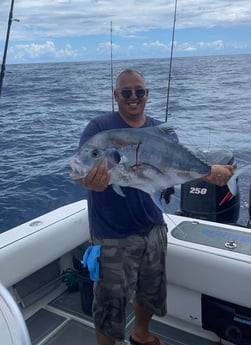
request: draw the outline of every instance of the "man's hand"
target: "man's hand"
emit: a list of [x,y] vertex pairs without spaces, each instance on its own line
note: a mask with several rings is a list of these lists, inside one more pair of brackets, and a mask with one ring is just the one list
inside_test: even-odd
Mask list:
[[231,177],[232,177],[234,169],[232,165],[212,165],[211,170],[211,174],[203,178],[204,181],[220,186],[222,186],[226,185]]
[[99,166],[94,168],[90,170],[88,174],[83,178],[77,179],[76,182],[80,185],[85,187],[91,190],[98,192],[104,191],[107,187],[109,183],[110,178],[110,174],[106,166],[101,165]]

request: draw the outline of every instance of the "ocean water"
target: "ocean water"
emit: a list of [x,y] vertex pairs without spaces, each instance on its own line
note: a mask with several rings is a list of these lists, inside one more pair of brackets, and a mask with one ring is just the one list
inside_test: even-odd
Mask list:
[[[78,62],[74,63],[7,65],[0,105],[0,150],[1,154],[0,167],[0,233],[32,219],[56,208],[86,197],[86,191],[71,180],[69,162],[76,150],[81,132],[90,119],[112,109],[112,98],[111,67],[110,62]],[[251,162],[251,55],[237,55],[235,56],[224,56],[181,58],[174,58],[173,63],[169,107],[168,123],[175,128],[182,142],[193,150],[200,149],[204,150],[220,148],[232,151],[238,166]],[[146,113],[159,119],[165,120],[167,101],[168,72],[169,64],[168,59],[146,59],[148,60],[114,61],[112,68],[114,78],[124,68],[136,68],[144,74],[150,90],[149,100],[146,109]],[[240,180],[241,201],[240,224],[245,225],[249,218],[248,207],[250,176],[242,176]],[[170,205],[170,213],[175,212],[179,206],[179,189],[178,187]]]

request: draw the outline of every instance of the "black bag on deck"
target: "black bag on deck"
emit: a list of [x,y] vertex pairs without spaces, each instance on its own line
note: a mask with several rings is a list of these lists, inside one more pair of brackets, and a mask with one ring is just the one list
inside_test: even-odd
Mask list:
[[85,314],[89,316],[92,316],[92,312],[93,292],[93,281],[90,279],[89,274],[88,268],[85,268],[82,263],[83,255],[86,249],[91,245],[91,241],[86,241],[81,245],[76,248],[73,253],[73,265],[76,270],[77,270],[78,274],[78,280],[80,292],[81,302],[82,309]]

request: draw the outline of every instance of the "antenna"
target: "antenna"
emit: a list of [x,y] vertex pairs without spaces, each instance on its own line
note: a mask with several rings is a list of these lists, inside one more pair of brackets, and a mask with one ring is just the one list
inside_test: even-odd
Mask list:
[[165,122],[167,122],[168,115],[170,115],[169,112],[169,100],[170,92],[171,78],[172,66],[173,54],[174,42],[175,28],[176,20],[177,4],[177,0],[175,0],[175,6],[174,13],[173,24],[172,37],[171,52],[170,59],[169,70],[168,83],[167,94],[167,98],[166,111]]
[[2,93],[2,88],[5,71],[5,67],[7,54],[9,38],[11,25],[13,20],[16,21],[20,21],[17,19],[13,19],[13,14],[14,0],[11,0],[11,5],[9,13],[8,26],[6,36],[4,51],[3,56],[1,68],[0,79],[0,98]]
[[110,54],[111,66],[111,86],[112,96],[111,94],[112,98],[112,112],[114,112],[114,95],[113,78],[113,51],[112,47],[113,49],[112,33],[112,22],[111,20],[110,27],[110,48],[111,56]]

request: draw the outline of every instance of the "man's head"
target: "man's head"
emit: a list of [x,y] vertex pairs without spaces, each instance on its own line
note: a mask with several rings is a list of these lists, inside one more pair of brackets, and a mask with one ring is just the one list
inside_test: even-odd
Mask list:
[[135,117],[144,116],[144,110],[145,106],[148,96],[148,90],[146,86],[145,80],[143,75],[137,71],[130,69],[126,69],[119,74],[116,80],[116,88],[114,92],[114,97],[118,104],[119,111],[122,117],[132,119]]

